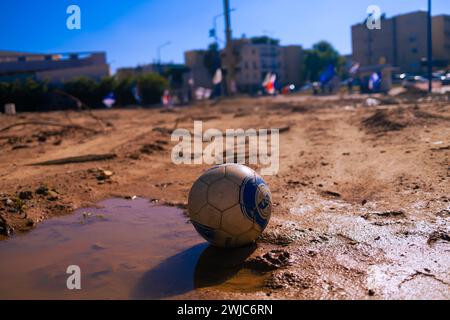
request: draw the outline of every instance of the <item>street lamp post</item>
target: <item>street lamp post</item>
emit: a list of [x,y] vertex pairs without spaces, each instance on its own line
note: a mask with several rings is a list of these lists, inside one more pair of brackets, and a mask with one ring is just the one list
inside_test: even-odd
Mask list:
[[[216,43],[220,41],[220,42],[224,42],[217,36],[217,20],[223,16],[224,16],[224,13],[222,13],[215,15],[213,18],[213,30],[212,28],[213,34],[210,35],[215,39]],[[229,11],[230,13],[236,10],[235,8],[231,8]]]
[[427,57],[428,77],[428,92],[431,93],[432,91],[432,65],[433,61],[432,52],[432,27],[431,6],[431,0],[428,0],[428,7],[427,28]]
[[216,42],[216,43],[220,40],[217,35],[217,19],[223,16],[223,13],[217,15],[215,15],[213,19],[213,26],[214,38]]
[[171,43],[172,42],[168,41],[162,44],[157,47],[157,57],[158,71],[161,72],[161,49],[166,46],[170,45]]

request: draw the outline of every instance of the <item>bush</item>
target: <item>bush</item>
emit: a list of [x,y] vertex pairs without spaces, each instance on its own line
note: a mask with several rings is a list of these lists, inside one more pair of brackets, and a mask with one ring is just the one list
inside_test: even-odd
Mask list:
[[153,73],[148,73],[150,74],[146,74],[140,75],[137,79],[137,84],[139,89],[143,104],[155,104],[161,102],[161,97],[164,91],[168,86],[167,80],[161,76]]
[[116,105],[126,106],[124,105],[138,104],[133,95],[133,88],[138,85],[143,104],[147,105],[159,103],[164,90],[168,87],[168,81],[163,77],[158,74],[145,74],[135,77],[130,76],[119,80],[113,77],[107,77],[98,82],[90,79],[81,77],[64,83],[57,86],[50,86],[45,82],[41,82],[30,79],[10,83],[4,82],[0,82],[0,107],[7,103],[15,103],[16,107],[19,112],[75,108],[76,104],[74,100],[63,94],[65,93],[75,97],[85,104],[92,108],[103,108],[103,99],[109,92],[114,92],[116,99]]
[[10,83],[0,83],[0,103],[2,107],[7,103],[15,103],[17,111],[21,112],[28,111],[38,111],[42,105],[45,105],[48,97],[48,85],[44,82],[38,82],[31,79],[30,79],[20,81],[20,80]]
[[135,104],[137,103],[133,95],[132,90],[135,85],[135,80],[131,77],[127,77],[125,78],[120,80],[116,80],[114,85],[114,89],[116,100],[116,104],[118,105],[122,105],[122,106]]

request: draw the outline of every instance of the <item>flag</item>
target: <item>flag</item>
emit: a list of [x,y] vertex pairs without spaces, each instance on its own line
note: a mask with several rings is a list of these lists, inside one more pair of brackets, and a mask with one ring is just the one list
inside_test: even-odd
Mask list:
[[221,68],[218,68],[216,71],[212,80],[214,85],[216,85],[221,84],[222,80],[222,72]]
[[212,91],[211,89],[200,87],[199,87],[195,90],[195,94],[196,100],[206,100],[210,98]]
[[162,104],[165,106],[170,106],[171,102],[170,93],[169,95],[169,90],[165,89],[167,90],[164,90],[164,92],[161,101],[162,99]]
[[276,94],[275,93],[275,90],[276,74],[272,74],[271,72],[268,72],[262,84],[267,94],[272,95]]
[[115,96],[113,92],[109,92],[105,97],[102,102],[107,108],[111,108],[115,103],[116,101]]
[[132,92],[133,96],[136,101],[136,102],[140,104],[142,100],[140,95],[140,91],[138,86],[136,85],[135,84],[132,88]]
[[328,83],[328,82],[332,80],[335,75],[334,66],[333,64],[330,64],[322,73],[320,76],[320,82],[322,86]]
[[358,72],[360,65],[359,63],[355,63],[349,70],[349,73],[352,74],[356,74]]
[[369,90],[373,91],[377,91],[379,90],[381,85],[382,77],[381,73],[378,71],[378,72],[373,72],[369,79],[368,86]]

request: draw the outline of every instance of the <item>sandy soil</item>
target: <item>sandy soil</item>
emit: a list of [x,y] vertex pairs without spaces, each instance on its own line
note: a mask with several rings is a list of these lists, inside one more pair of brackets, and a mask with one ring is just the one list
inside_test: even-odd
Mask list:
[[[0,116],[0,237],[29,230],[42,220],[71,212],[76,208],[91,206],[100,200],[114,196],[141,196],[185,208],[190,185],[208,167],[204,165],[174,165],[170,158],[171,149],[170,132],[176,126],[193,130],[193,120],[204,120],[204,128],[290,128],[280,134],[280,169],[278,175],[265,177],[272,191],[274,208],[271,222],[258,243],[258,247],[244,254],[238,271],[241,282],[201,288],[182,297],[189,298],[383,299],[436,298],[450,299],[450,179],[450,104],[448,96],[424,97],[374,97],[383,102],[377,106],[366,107],[366,96],[348,96],[316,97],[295,96],[251,99],[243,98],[169,110],[155,109],[124,109],[78,112],[27,113],[14,116]],[[31,164],[68,157],[106,153],[116,155],[109,160],[44,166]],[[71,128],[29,124],[1,130],[11,124],[31,121],[71,124]]]

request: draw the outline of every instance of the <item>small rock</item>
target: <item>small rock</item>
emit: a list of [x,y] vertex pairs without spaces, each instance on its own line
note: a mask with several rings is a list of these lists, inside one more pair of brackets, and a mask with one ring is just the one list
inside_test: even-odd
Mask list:
[[47,186],[41,185],[43,186],[39,186],[36,190],[35,193],[40,195],[44,195],[44,196],[48,195],[49,189]]
[[47,141],[47,137],[44,135],[39,135],[37,139],[39,142],[45,142]]
[[88,218],[92,216],[92,213],[88,212],[84,212],[82,215],[83,219],[84,219]]
[[100,170],[97,176],[96,175],[97,180],[105,180],[110,178],[114,173],[112,171],[108,170]]
[[48,193],[48,198],[46,198],[50,201],[54,201],[58,200],[58,193],[54,192],[56,191],[50,190]]
[[19,198],[23,200],[27,200],[32,199],[33,195],[32,196],[32,191],[21,191],[18,196],[19,196]]
[[321,193],[324,193],[322,194],[326,196],[337,197],[337,198],[341,197],[340,193],[328,190],[326,190]]
[[447,232],[443,231],[433,231],[429,236],[428,241],[427,239],[427,244],[431,245],[440,240],[449,242],[450,240],[450,236]]
[[104,245],[99,243],[96,243],[94,244],[90,247],[94,250],[103,250],[108,248]]
[[14,232],[14,229],[8,225],[8,224],[0,215],[0,235],[9,236]]
[[35,222],[33,220],[29,219],[28,220],[26,223],[26,226],[29,227],[34,227],[35,226]]

